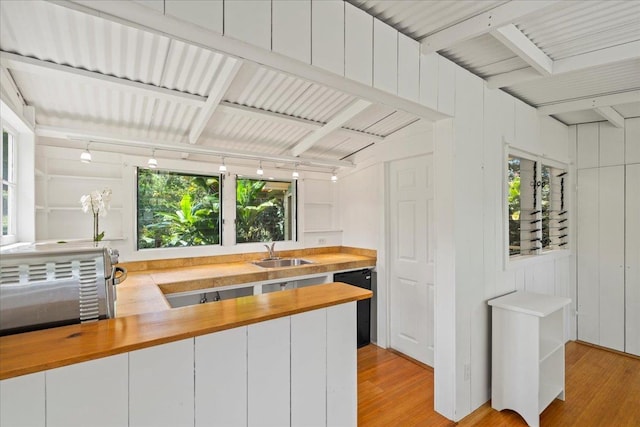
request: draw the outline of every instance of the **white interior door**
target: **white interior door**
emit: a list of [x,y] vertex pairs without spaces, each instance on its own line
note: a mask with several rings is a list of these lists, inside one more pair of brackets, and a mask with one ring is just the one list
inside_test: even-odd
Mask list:
[[625,273],[626,333],[625,352],[640,356],[640,190],[640,164],[626,165],[626,197],[625,201],[626,213],[626,241],[625,260],[626,268]]
[[434,324],[434,256],[433,233],[433,159],[431,155],[390,162],[389,172],[390,234],[390,284],[389,295],[390,341],[391,347],[421,362],[433,366]]

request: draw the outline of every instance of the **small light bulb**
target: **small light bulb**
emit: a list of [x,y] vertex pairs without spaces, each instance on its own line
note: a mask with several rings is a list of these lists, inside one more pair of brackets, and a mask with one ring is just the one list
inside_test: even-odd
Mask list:
[[91,163],[92,159],[92,156],[88,149],[87,149],[81,153],[80,159],[82,163]]
[[148,159],[148,167],[151,169],[155,169],[158,167],[158,163],[157,160],[153,157]]
[[292,173],[292,177],[293,179],[297,179],[299,178],[299,174],[297,170],[294,170]]
[[224,161],[224,157],[223,156],[221,165],[219,167],[219,172],[223,173],[228,171]]
[[334,172],[331,177],[331,181],[334,183],[338,181],[338,178],[336,174]]
[[264,170],[262,168],[261,162],[259,163],[259,167],[256,172],[256,173],[258,176],[262,176],[264,174]]

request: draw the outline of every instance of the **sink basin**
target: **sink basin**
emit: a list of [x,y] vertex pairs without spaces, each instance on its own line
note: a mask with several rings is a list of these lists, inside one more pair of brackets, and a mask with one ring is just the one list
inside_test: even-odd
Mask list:
[[313,263],[304,259],[294,258],[286,258],[284,259],[276,259],[257,261],[255,261],[252,263],[260,267],[266,268],[270,268],[291,267],[304,265]]

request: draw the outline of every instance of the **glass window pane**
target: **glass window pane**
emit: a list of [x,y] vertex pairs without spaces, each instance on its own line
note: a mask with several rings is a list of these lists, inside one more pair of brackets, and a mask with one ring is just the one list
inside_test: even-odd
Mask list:
[[509,255],[517,255],[521,253],[520,236],[521,232],[520,221],[520,186],[521,182],[520,171],[520,159],[516,157],[509,157],[508,162],[508,207],[509,229]]
[[145,169],[139,168],[137,176],[137,241],[138,249],[168,247],[211,245],[220,244],[220,220],[221,216],[220,193],[220,175],[209,176]]
[[10,162],[9,155],[9,139],[10,135],[4,130],[2,132],[2,178],[5,182],[9,180],[9,160]]
[[540,227],[538,215],[540,211],[536,203],[538,187],[534,185],[536,173],[536,162],[522,158],[512,156],[508,157],[507,174],[508,196],[509,240],[509,255],[529,254],[536,250],[538,244]]
[[5,236],[9,234],[10,226],[9,211],[10,213],[9,204],[9,188],[7,184],[3,184],[2,187],[2,235]]
[[239,178],[236,181],[236,243],[294,240],[295,198],[295,181],[280,181]]
[[561,248],[567,244],[568,240],[568,216],[564,197],[566,182],[566,170],[543,165],[542,168],[542,188],[541,192],[542,214],[542,245],[544,249],[556,249]]

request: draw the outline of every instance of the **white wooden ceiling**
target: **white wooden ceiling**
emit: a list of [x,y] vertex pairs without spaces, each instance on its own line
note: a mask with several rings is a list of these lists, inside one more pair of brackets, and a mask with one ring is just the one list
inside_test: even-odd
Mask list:
[[426,1],[347,0],[352,3],[421,42],[423,52],[436,51],[477,75],[487,80],[490,87],[499,87],[535,107],[547,107],[554,117],[567,124],[606,120],[602,114],[591,107],[612,108],[618,118],[638,117],[640,109],[640,0],[604,1]]
[[[26,103],[35,107],[37,124],[43,136],[88,140],[93,135],[162,144],[189,144],[200,149],[193,159],[208,151],[270,156],[279,159],[313,160],[330,167],[342,164],[352,154],[419,120],[416,116],[381,105],[367,103],[341,91],[213,51],[45,1],[0,1],[0,63],[13,80]],[[500,88],[568,124],[606,120],[618,121],[640,115],[640,0],[614,1],[409,1],[348,0],[421,43],[422,52],[436,51],[487,80],[489,86]]]

